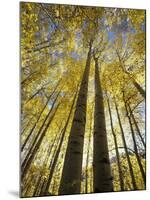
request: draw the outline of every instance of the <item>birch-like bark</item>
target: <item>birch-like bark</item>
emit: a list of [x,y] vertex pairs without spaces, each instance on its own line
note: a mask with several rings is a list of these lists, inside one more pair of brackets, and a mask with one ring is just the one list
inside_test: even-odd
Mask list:
[[137,160],[137,162],[139,166],[140,171],[143,179],[144,184],[146,185],[146,176],[142,165],[140,157],[138,151],[136,140],[134,130],[132,124],[131,118],[130,118],[127,105],[125,100],[124,91],[123,94],[123,98],[125,107],[126,113],[130,127],[132,138],[134,146],[135,155]]
[[81,178],[82,168],[83,148],[84,138],[86,119],[86,108],[87,102],[88,82],[89,74],[91,59],[91,54],[92,42],[90,42],[85,69],[80,87],[76,105],[76,108],[73,120],[67,147],[64,164],[61,181],[59,190],[59,194],[76,194],[80,193]]
[[94,58],[95,62],[95,104],[94,123],[94,147],[93,167],[94,188],[94,192],[108,192],[113,191],[113,187],[112,180],[110,163],[109,159],[108,148],[107,138],[106,131],[105,118],[103,101],[103,97],[100,80],[99,75],[98,62],[98,58]]
[[86,173],[85,177],[86,175],[85,186],[85,193],[88,193],[88,181],[89,177],[88,166],[89,162],[90,150],[91,141],[92,133],[92,121],[93,111],[93,107],[92,105],[92,110],[90,120],[90,126],[89,135],[87,149],[87,153],[86,166],[85,175]]
[[118,169],[119,175],[120,188],[123,192],[124,188],[123,173],[122,174],[121,162],[119,153],[118,148],[118,144],[116,136],[114,129],[112,115],[111,110],[110,103],[108,95],[107,94],[107,98],[108,108],[109,112],[110,122],[112,133],[114,140],[116,154],[117,162]]
[[116,111],[119,124],[121,132],[122,139],[124,147],[127,160],[129,168],[129,170],[131,178],[132,185],[134,190],[137,190],[138,189],[137,186],[134,173],[133,170],[132,165],[128,151],[128,147],[127,146],[124,132],[121,121],[119,112],[117,104],[115,98],[114,99],[115,107]]
[[128,104],[129,111],[134,124],[136,128],[138,134],[145,149],[146,149],[146,145],[141,133],[140,129],[134,115],[132,110],[131,109],[130,105]]
[[50,171],[50,172],[46,186],[45,190],[44,195],[49,195],[49,186],[51,182],[53,175],[58,159],[59,155],[64,139],[67,128],[70,120],[73,109],[75,102],[77,94],[77,90],[74,96],[74,97],[70,110],[65,126],[62,133],[59,145],[54,158]]

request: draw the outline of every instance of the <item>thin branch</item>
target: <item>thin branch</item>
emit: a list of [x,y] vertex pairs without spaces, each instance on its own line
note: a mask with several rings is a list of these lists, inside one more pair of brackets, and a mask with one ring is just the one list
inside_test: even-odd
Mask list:
[[[130,151],[135,154],[135,151],[128,147],[127,146],[127,150]],[[118,149],[125,149],[125,147],[118,147]],[[110,150],[108,151],[112,151],[116,149],[114,148]]]

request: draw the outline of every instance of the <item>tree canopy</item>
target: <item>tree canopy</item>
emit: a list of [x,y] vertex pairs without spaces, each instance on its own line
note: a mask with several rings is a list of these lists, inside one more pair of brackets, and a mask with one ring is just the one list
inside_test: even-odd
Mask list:
[[145,151],[146,146],[145,135],[145,21],[145,10],[80,6],[34,3],[20,2],[21,50],[21,197],[27,197],[49,195],[102,192],[145,189],[145,168],[146,164]]

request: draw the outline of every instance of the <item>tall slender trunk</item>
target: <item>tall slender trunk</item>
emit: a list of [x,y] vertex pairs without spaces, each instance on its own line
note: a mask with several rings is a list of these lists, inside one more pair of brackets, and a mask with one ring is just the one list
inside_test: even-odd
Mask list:
[[37,74],[38,72],[39,71],[36,71],[32,72],[30,75],[29,73],[29,77],[28,75],[21,83],[21,86],[25,84],[27,81],[32,80],[33,76]]
[[[31,148],[23,162],[21,168],[22,176],[22,180],[28,170],[32,161],[33,160],[36,153],[41,144],[49,126],[51,123],[60,104],[56,105],[56,107],[52,115],[51,114],[52,110],[53,111],[55,104],[56,101],[58,97],[60,92],[59,92],[56,97],[51,108],[49,112],[45,118],[45,119],[37,134],[32,147]],[[46,125],[46,121],[48,121],[47,123]],[[37,140],[37,144],[36,142]]]
[[57,99],[60,93],[59,91],[54,101],[53,102],[52,106],[45,118],[42,124],[37,133],[35,139],[34,137],[33,142],[31,148],[29,149],[27,154],[22,164],[22,168],[24,168],[24,166],[25,166],[27,161],[29,158],[32,151],[35,147],[38,142],[39,136],[40,138],[42,134],[41,133],[43,129],[46,124],[46,122],[51,114],[53,110]]
[[61,80],[59,80],[53,91],[49,96],[46,102],[46,103],[42,109],[34,125],[30,131],[30,132],[26,138],[21,148],[21,150],[22,152],[26,144],[31,136],[37,125],[46,107],[47,107],[50,100],[53,95],[56,91],[59,85]]
[[124,91],[123,93],[123,98],[125,107],[126,113],[130,127],[132,138],[134,146],[135,155],[139,166],[142,177],[145,185],[146,185],[146,178],[144,170],[142,165],[141,160],[139,155],[137,146],[136,141],[134,130],[132,124],[131,118],[130,118],[127,105],[125,100]]
[[[89,162],[90,150],[91,139],[92,133],[92,113],[91,111],[90,123],[89,138],[88,139],[87,152],[86,167],[86,172],[85,170],[86,175],[85,186],[85,193],[88,193],[88,166]],[[93,106],[91,107],[93,108]],[[91,110],[93,111],[93,109]]]
[[24,133],[24,131],[25,133],[28,128],[33,118],[32,116],[30,120],[29,118],[29,120],[22,131],[21,134],[22,136]]
[[27,195],[30,187],[31,181],[32,183],[33,173],[32,175],[28,175],[27,180],[24,182],[22,187],[21,188],[21,197],[23,197]]
[[133,113],[129,104],[128,105],[129,111],[134,124],[136,128],[138,134],[145,149],[146,149],[146,145],[143,138],[140,130],[135,118]]
[[49,186],[51,182],[52,178],[56,165],[59,155],[64,139],[65,135],[70,119],[72,113],[76,98],[77,94],[77,90],[76,92],[72,103],[70,110],[65,126],[62,133],[60,142],[54,158],[51,169],[50,170],[49,178],[48,179],[45,190],[44,194],[47,195],[49,194]]
[[25,105],[29,102],[38,94],[43,90],[43,87],[38,90],[30,97],[29,98],[24,104]]
[[127,146],[124,132],[121,121],[119,112],[117,104],[115,98],[114,100],[115,106],[118,120],[121,132],[122,139],[125,151],[125,153],[126,155],[129,168],[129,170],[130,174],[133,187],[134,190],[137,190],[138,189],[137,186],[133,170],[131,162],[129,155]]
[[90,42],[89,51],[87,57],[87,59],[85,69],[80,87],[80,89],[76,105],[76,108],[73,120],[67,148],[66,152],[64,165],[62,175],[59,191],[59,194],[73,194],[80,193],[81,177],[82,167],[83,149],[84,135],[85,131],[86,115],[87,95],[88,89],[88,80],[90,67],[91,59],[91,54],[92,42]]
[[139,92],[143,98],[146,98],[146,93],[143,88],[139,85],[135,79],[131,78],[134,85]]
[[[48,161],[49,155],[51,152],[55,144],[56,146],[57,142],[57,134],[56,134],[53,141],[52,145],[50,145],[47,151],[43,164],[43,169],[45,169],[47,165]],[[42,182],[42,172],[40,172],[40,175],[39,175],[35,190],[33,196],[40,196],[40,194],[39,194],[42,188],[43,183],[41,184],[39,183]],[[62,131],[61,127],[60,126],[58,131],[59,133],[60,135]],[[40,185],[42,186],[40,188],[38,187]],[[44,183],[46,181],[43,180]],[[56,153],[52,154],[55,155],[55,154]]]
[[118,148],[118,144],[116,136],[114,129],[111,110],[110,103],[108,95],[107,97],[108,108],[109,112],[110,122],[112,133],[114,140],[116,155],[117,160],[117,164],[118,168],[119,176],[120,187],[122,191],[124,190],[124,186],[123,175],[121,166],[121,162],[119,153]]
[[[43,90],[46,88],[44,87],[50,83],[50,81],[46,82],[48,83],[43,84],[41,88],[40,88],[26,100],[24,104],[25,105],[29,102],[38,94]],[[59,80],[56,86],[57,86],[60,81],[61,80]]]
[[[53,156],[51,160],[49,160],[48,165],[47,169],[48,167],[50,171],[51,170],[53,162],[54,159],[57,151],[57,144],[59,144],[59,143],[61,139],[61,138],[64,128],[62,128],[60,132],[59,136],[56,141],[57,143],[53,153]],[[43,180],[43,182],[41,186],[40,195],[40,196],[47,195],[45,193],[45,189],[48,181],[47,179],[45,180]]]
[[106,131],[105,118],[103,100],[103,98],[101,86],[99,75],[98,63],[98,59],[94,57],[95,63],[95,104],[94,123],[94,149],[93,165],[94,187],[94,192],[106,192],[113,191],[113,187],[112,180],[110,163],[109,159],[108,148]]

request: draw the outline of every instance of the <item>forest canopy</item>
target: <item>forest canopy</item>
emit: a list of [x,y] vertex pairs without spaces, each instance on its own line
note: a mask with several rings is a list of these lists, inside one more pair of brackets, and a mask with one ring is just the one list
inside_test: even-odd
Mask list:
[[143,190],[146,186],[145,168],[146,164],[145,119],[145,26],[145,10],[80,6],[20,2],[20,19],[21,71],[21,166],[21,197],[29,197],[38,196],[106,192],[136,190]]

